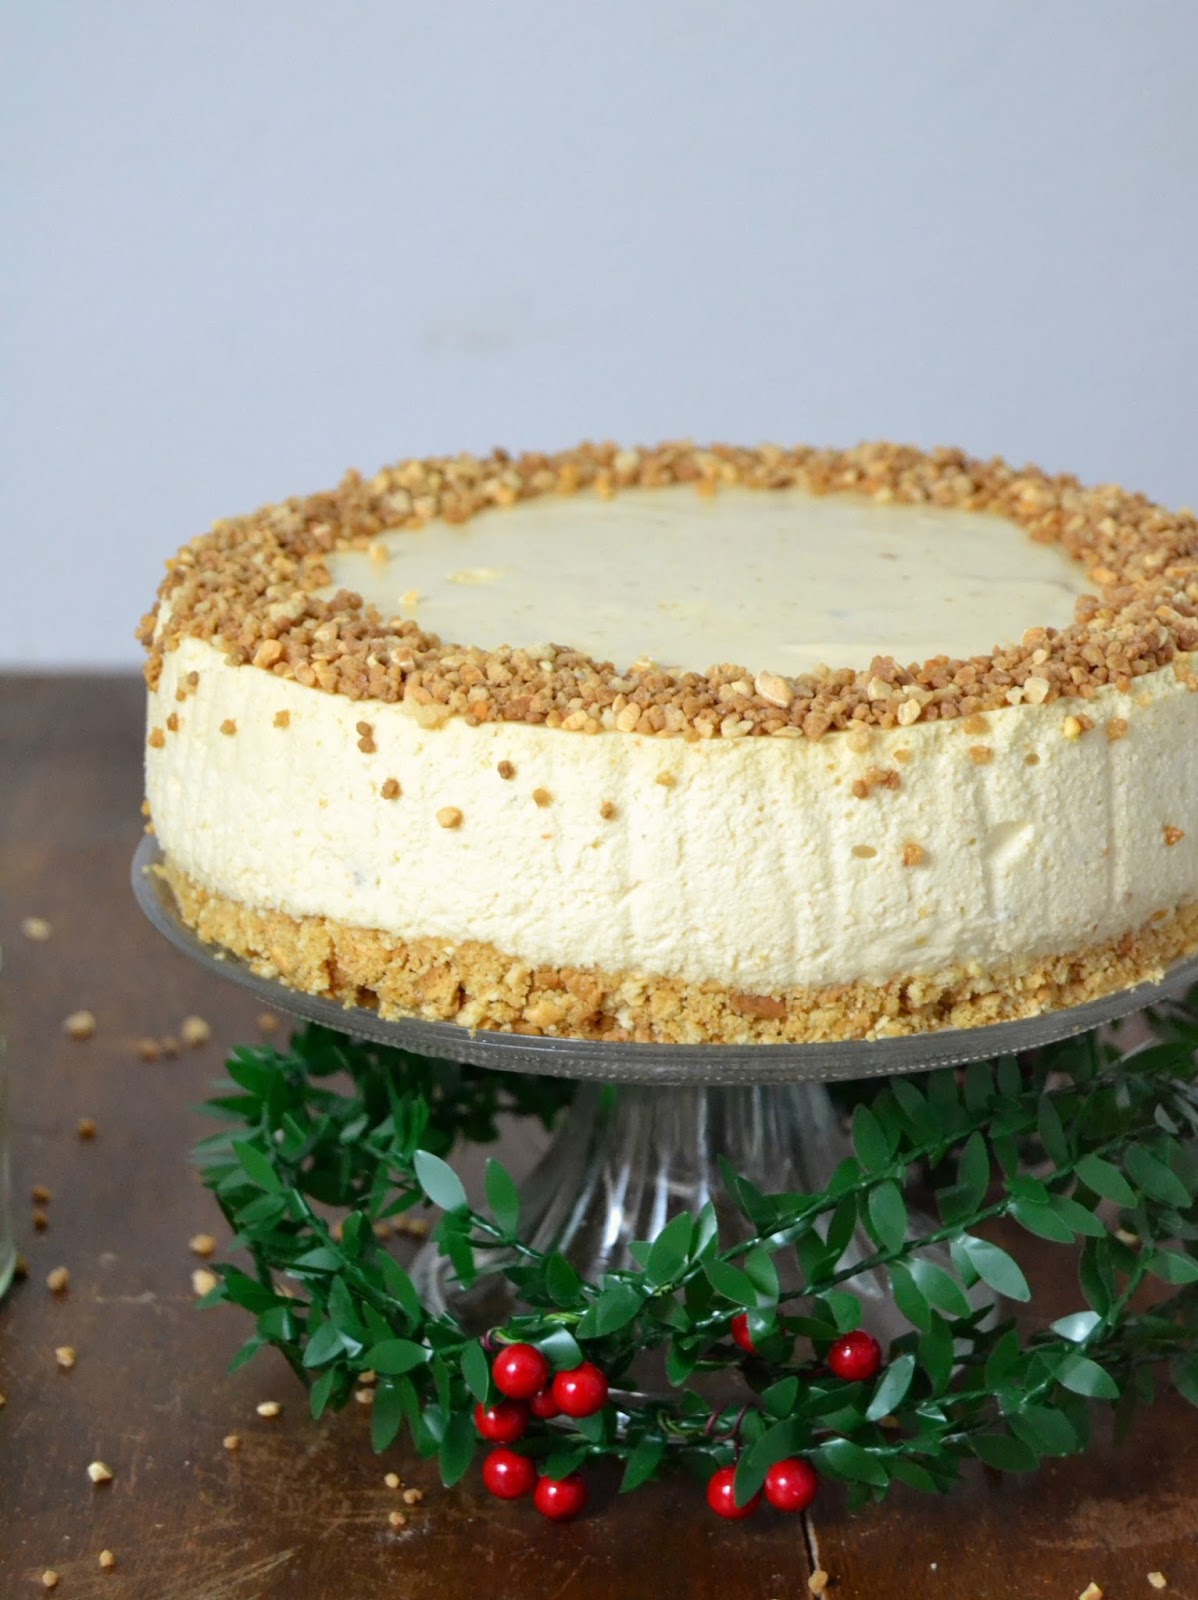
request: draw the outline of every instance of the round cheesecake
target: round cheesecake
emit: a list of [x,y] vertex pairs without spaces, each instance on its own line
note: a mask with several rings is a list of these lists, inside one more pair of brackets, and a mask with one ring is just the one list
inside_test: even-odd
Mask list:
[[380,1011],[528,1033],[685,1043],[824,1041],[988,1024],[1074,1004],[1155,977],[1198,944],[1198,525],[1134,495],[963,456],[880,445],[845,451],[668,447],[414,461],[215,526],[176,555],[141,634],[148,649],[147,796],[166,874],[187,923],[288,985]]

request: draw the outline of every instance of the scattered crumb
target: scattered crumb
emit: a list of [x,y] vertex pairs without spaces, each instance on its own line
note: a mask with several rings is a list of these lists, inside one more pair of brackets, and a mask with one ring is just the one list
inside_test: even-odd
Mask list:
[[96,1030],[96,1020],[93,1014],[87,1010],[80,1010],[69,1015],[62,1024],[64,1031],[71,1037],[78,1040],[84,1040],[93,1036]]
[[969,747],[969,759],[976,765],[987,765],[993,760],[993,750],[989,746],[978,744]]
[[829,1579],[828,1573],[821,1568],[817,1568],[810,1576],[808,1582],[808,1587],[811,1593],[816,1596],[823,1595],[828,1585]]
[[273,719],[273,725],[277,728],[283,729],[288,727],[290,722],[290,712],[284,709],[276,712]]
[[384,1478],[384,1482],[387,1487],[394,1490],[399,1488],[401,1481],[398,1474],[389,1471]]
[[109,1549],[105,1549],[100,1552],[98,1559],[99,1566],[105,1570],[111,1570],[116,1564],[116,1555]]
[[1116,717],[1109,720],[1106,725],[1106,736],[1109,742],[1117,742],[1127,736],[1129,726],[1126,719]]
[[1122,1227],[1114,1229],[1114,1236],[1121,1242],[1130,1247],[1135,1247],[1139,1245],[1141,1241],[1138,1235],[1133,1232]]
[[229,1452],[237,1451],[240,1447],[241,1443],[239,1435],[235,1433],[231,1433],[223,1437],[222,1444],[224,1449]]
[[45,1569],[41,1576],[41,1581],[43,1585],[47,1590],[51,1590],[58,1586],[59,1578],[57,1572],[52,1569]]
[[57,1365],[64,1370],[71,1370],[76,1363],[76,1352],[72,1346],[62,1346],[56,1348],[55,1354]]
[[1152,1587],[1159,1590],[1167,1587],[1167,1580],[1161,1571],[1154,1571],[1147,1574],[1147,1580]]
[[90,1463],[87,1468],[88,1477],[94,1485],[110,1482],[114,1476],[111,1468],[105,1462],[97,1460]]
[[59,1266],[54,1268],[47,1274],[46,1283],[51,1292],[57,1295],[65,1293],[68,1289],[70,1278],[69,1270],[64,1266]]
[[418,1488],[413,1487],[404,1490],[402,1496],[404,1503],[409,1506],[415,1505],[423,1501],[424,1497],[424,1491]]
[[666,772],[662,772],[656,775],[655,780],[656,784],[666,788],[670,788],[675,787],[677,781],[673,774]]
[[136,1053],[143,1062],[153,1062],[159,1060],[161,1053],[161,1048],[157,1040],[147,1036],[137,1040],[135,1047]]
[[603,820],[611,820],[617,815],[617,809],[613,802],[607,801],[603,801],[599,808],[599,814]]
[[159,1042],[162,1055],[169,1059],[173,1059],[179,1054],[179,1041],[175,1036],[165,1035]]
[[76,1129],[77,1137],[82,1141],[89,1141],[95,1138],[97,1130],[96,1123],[89,1116],[79,1119]]
[[230,736],[235,734],[237,730],[237,725],[234,719],[230,718],[225,718],[220,725],[220,731],[223,735]]
[[404,1235],[413,1238],[426,1238],[430,1230],[430,1224],[428,1220],[420,1217],[403,1214],[393,1219],[392,1224],[392,1231],[397,1234]]
[[0,1409],[7,1404],[6,1396],[2,1393],[0,1393]]
[[44,942],[50,939],[52,932],[51,924],[44,918],[36,916],[30,916],[22,920],[21,929],[25,938],[32,942]]
[[278,1031],[279,1025],[279,1018],[272,1012],[266,1011],[257,1015],[256,1024],[260,1032],[265,1035],[272,1035]]
[[[1071,741],[1076,741],[1081,737],[1083,729],[1080,719],[1075,716],[1068,716],[1062,721],[1061,732],[1064,738]],[[1094,1597],[1094,1600],[1100,1600],[1100,1597]]]
[[280,1415],[282,1408],[280,1403],[274,1400],[261,1402],[255,1407],[258,1415],[265,1418],[274,1418]]
[[1184,830],[1174,826],[1166,825],[1163,829],[1163,834],[1165,845],[1169,847],[1176,845],[1185,837]]
[[180,1029],[180,1036],[184,1044],[191,1048],[197,1048],[208,1042],[211,1037],[211,1029],[207,1021],[197,1015],[190,1015],[183,1020]]
[[497,766],[497,771],[502,780],[509,780],[515,777],[516,769],[509,760],[501,760]]
[[1090,1582],[1079,1597],[1079,1600],[1104,1600],[1104,1593],[1100,1587],[1094,1582]]
[[354,1394],[354,1398],[357,1403],[368,1406],[373,1404],[375,1396],[373,1390],[368,1387],[360,1387],[355,1389]]
[[375,753],[377,748],[373,737],[373,726],[365,721],[357,721],[356,730],[359,735],[358,748],[363,753]]
[[441,808],[436,812],[436,820],[442,828],[449,830],[458,828],[463,820],[463,812],[457,807],[450,806]]
[[197,1268],[192,1272],[191,1277],[192,1290],[197,1298],[204,1296],[217,1287],[220,1281],[217,1275],[205,1268]]
[[164,747],[165,743],[165,733],[161,727],[155,726],[149,733],[147,742],[150,748],[155,749],[160,749]]
[[393,777],[388,777],[380,787],[380,796],[385,800],[394,800],[401,796],[402,791],[398,780]]
[[407,1520],[405,1514],[396,1510],[389,1512],[388,1520],[390,1525],[395,1528],[403,1528],[406,1524]]
[[193,1236],[189,1241],[189,1249],[198,1256],[206,1258],[212,1256],[216,1249],[216,1241],[214,1237],[205,1233],[200,1233]]
[[904,844],[901,857],[903,866],[908,868],[917,866],[923,863],[926,858],[924,848],[914,841],[909,841]]
[[532,791],[532,798],[535,804],[540,808],[548,807],[552,801],[552,797],[549,791],[542,787],[538,787]]
[[359,1383],[364,1387],[368,1387],[377,1383],[378,1374],[372,1369],[364,1369],[358,1376]]
[[178,732],[180,724],[178,714],[172,711],[168,716],[166,720],[166,727],[169,732]]
[[32,1223],[35,1230],[39,1232],[43,1232],[47,1230],[49,1226],[49,1219],[47,1213],[39,1208],[34,1210],[32,1214]]
[[52,1191],[46,1186],[42,1184],[36,1184],[31,1187],[30,1196],[33,1202],[39,1204],[46,1204],[50,1202],[52,1198]]

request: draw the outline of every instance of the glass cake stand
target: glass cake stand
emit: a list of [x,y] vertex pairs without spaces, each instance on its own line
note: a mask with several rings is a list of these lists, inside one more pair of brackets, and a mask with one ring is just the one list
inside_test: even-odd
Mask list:
[[[589,1281],[632,1263],[629,1242],[654,1237],[672,1215],[713,1202],[725,1241],[743,1237],[748,1226],[724,1191],[719,1158],[768,1192],[818,1192],[852,1148],[828,1091],[829,1082],[909,1073],[1015,1053],[1086,1032],[1177,995],[1198,981],[1198,958],[1177,964],[1159,983],[1146,983],[1079,1006],[1019,1021],[893,1038],[819,1044],[673,1045],[523,1036],[419,1019],[384,1020],[370,1009],[347,1007],[259,976],[242,959],[204,942],[180,919],[170,888],[154,869],[161,858],[152,836],[145,836],[134,856],[133,893],[152,924],[177,947],[213,974],[232,979],[271,1007],[375,1043],[499,1070],[556,1075],[581,1081],[582,1087],[520,1192],[521,1238],[540,1250],[558,1249]],[[467,1292],[455,1285],[447,1259],[428,1246],[414,1269],[425,1302],[480,1330],[503,1321],[512,1309],[511,1288],[501,1274],[486,1274]],[[885,1343],[909,1326],[896,1310],[883,1272],[860,1273],[853,1285],[862,1298],[864,1323]],[[846,1253],[845,1264],[874,1252],[863,1233]],[[786,1278],[787,1251],[777,1259],[784,1290],[800,1287]],[[916,1216],[913,1237],[932,1231]]]

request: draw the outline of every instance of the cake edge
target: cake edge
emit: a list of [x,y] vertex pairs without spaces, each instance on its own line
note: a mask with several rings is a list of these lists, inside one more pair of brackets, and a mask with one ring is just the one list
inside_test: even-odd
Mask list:
[[916,1035],[948,1028],[976,1028],[1070,1008],[1161,977],[1171,963],[1198,952],[1198,901],[1156,912],[1143,925],[1098,944],[1011,961],[987,972],[974,967],[896,976],[882,983],[855,982],[820,988],[789,987],[766,994],[749,994],[712,981],[691,982],[634,971],[611,973],[574,967],[535,966],[482,941],[453,942],[425,937],[408,940],[384,931],[244,904],[199,884],[167,857],[156,870],[171,889],[182,921],[202,939],[242,957],[259,977],[278,979],[293,990],[376,1011],[385,1020],[416,1018],[493,1031],[588,1040],[682,1044],[818,1043]]

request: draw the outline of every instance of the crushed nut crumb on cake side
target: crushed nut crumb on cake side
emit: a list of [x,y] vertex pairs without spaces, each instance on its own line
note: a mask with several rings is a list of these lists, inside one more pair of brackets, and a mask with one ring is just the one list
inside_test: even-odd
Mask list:
[[1078,1005],[1111,991],[1158,978],[1175,959],[1198,946],[1198,903],[1158,915],[1137,930],[1088,948],[1012,961],[988,973],[961,969],[933,974],[909,974],[880,984],[848,983],[822,989],[790,988],[773,995],[748,995],[713,982],[691,983],[629,972],[615,974],[575,968],[536,968],[485,943],[403,938],[322,918],[259,910],[204,889],[168,862],[158,869],[171,887],[183,918],[201,937],[243,956],[259,974],[352,1006],[374,1007],[385,1020],[413,1015],[503,1031],[597,1039],[676,1043],[815,1042],[912,1034],[947,1027],[982,1026]]

